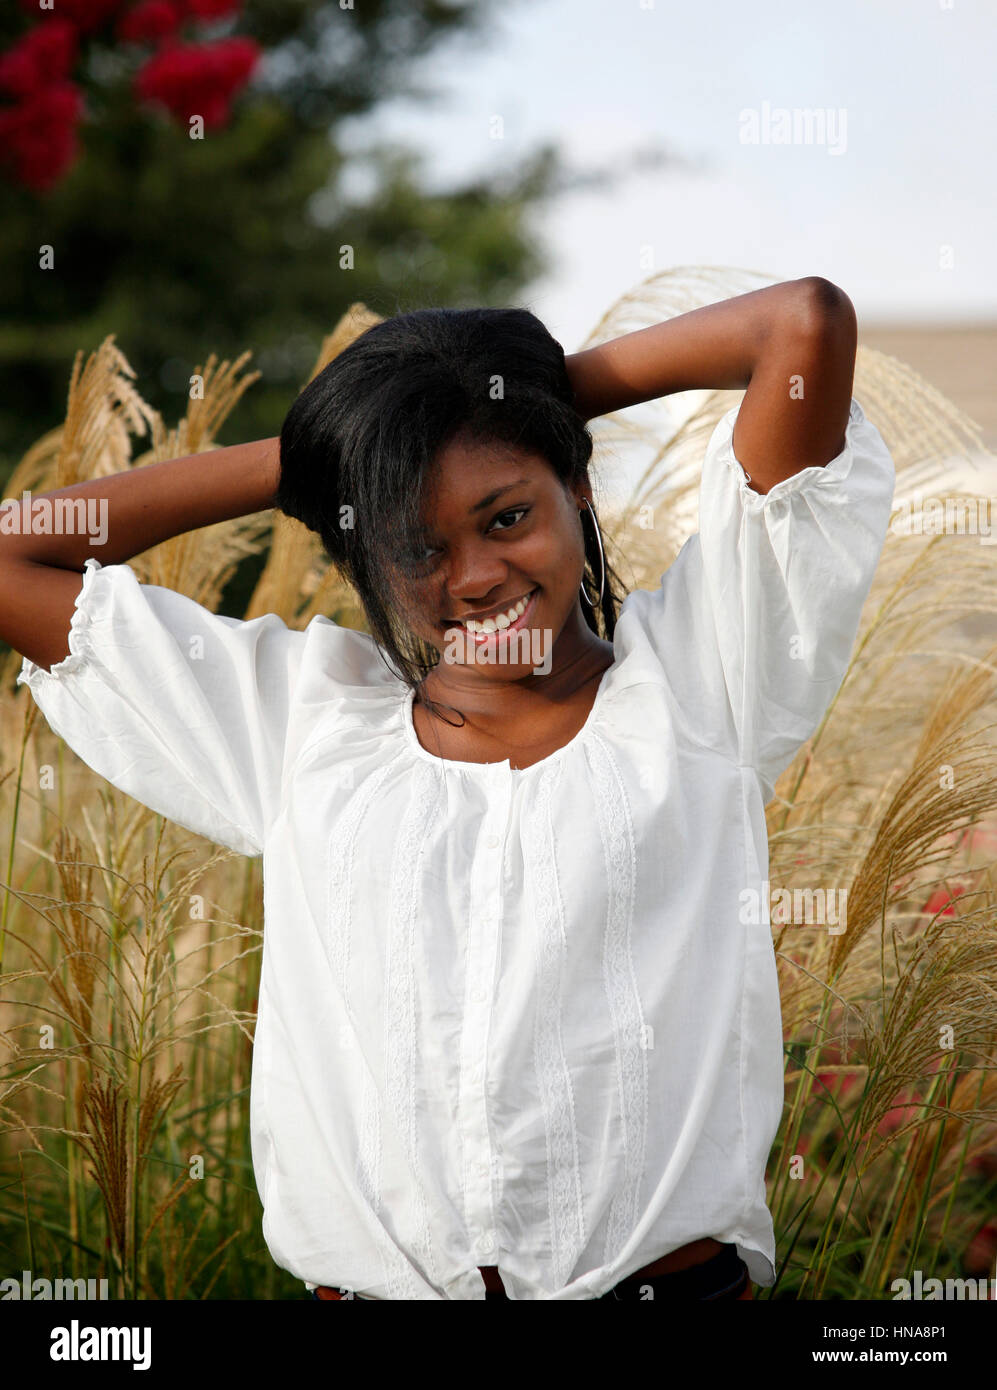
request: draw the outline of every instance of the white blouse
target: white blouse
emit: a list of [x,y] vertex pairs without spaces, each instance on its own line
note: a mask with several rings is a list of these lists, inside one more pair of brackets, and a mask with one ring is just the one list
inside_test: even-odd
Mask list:
[[371,637],[318,616],[297,632],[272,613],[247,622],[220,616],[168,588],[140,584],[130,566],[87,559],[65,659],[46,672],[25,659],[20,673],[51,727],[99,775],[165,817],[263,863],[265,932],[251,1086],[251,1141],[266,1242],[275,1262],[301,1279],[380,1299],[484,1300],[480,1265],[496,1265],[511,1300],[592,1300],[641,1267],[701,1236],[733,1243],[759,1285],[775,1282],[775,1243],[764,1173],[783,1107],[783,1037],[767,895],[768,847],[764,810],[777,778],[818,724],[844,675],[891,516],[895,467],[881,436],[853,398],[843,451],[823,468],[811,466],[757,495],[731,449],[736,406],[720,420],[708,443],[700,490],[700,524],[654,589],[629,593],[615,631],[614,654],[584,728],[564,747],[529,768],[438,759],[414,735],[411,690],[386,666]]

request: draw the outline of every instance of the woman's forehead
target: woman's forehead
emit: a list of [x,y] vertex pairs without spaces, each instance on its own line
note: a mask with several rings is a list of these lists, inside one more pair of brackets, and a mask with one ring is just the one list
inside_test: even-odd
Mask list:
[[508,445],[452,445],[437,458],[423,481],[420,515],[425,524],[442,513],[463,512],[472,515],[490,505],[499,494],[518,486],[555,484],[556,479],[549,465],[540,455]]

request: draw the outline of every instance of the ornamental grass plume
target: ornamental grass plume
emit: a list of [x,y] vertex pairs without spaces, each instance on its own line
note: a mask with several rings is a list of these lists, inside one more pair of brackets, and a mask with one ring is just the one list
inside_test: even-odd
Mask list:
[[[960,1275],[960,1259],[992,1212],[995,1184],[974,1161],[997,1152],[997,920],[993,879],[997,824],[997,769],[991,713],[997,688],[997,630],[993,602],[997,555],[985,536],[917,528],[939,497],[971,514],[982,500],[947,484],[954,467],[978,472],[985,502],[992,459],[977,426],[906,364],[859,344],[853,392],[893,453],[897,474],[894,514],[844,681],[818,728],[780,778],[767,809],[771,888],[815,907],[836,893],[847,901],[847,928],[837,934],[809,910],[774,928],[786,1054],[786,1112],[768,1164],[769,1194],[781,1263],[777,1285],[760,1297],[884,1298],[891,1282],[916,1268]],[[691,529],[690,513],[708,436],[740,392],[694,392],[691,413],[677,426],[607,417],[596,445],[611,453],[622,445],[647,451],[647,463],[619,516],[611,538],[638,585],[654,587]],[[715,267],[683,267],[654,276],[608,310],[584,347],[771,281],[767,276]],[[915,495],[922,500],[905,523],[900,514]],[[655,526],[641,526],[649,508]],[[843,1080],[829,1086],[829,1068]]]
[[[997,1173],[997,926],[993,876],[997,826],[997,769],[993,730],[997,645],[992,601],[997,555],[977,537],[890,527],[845,679],[820,725],[780,778],[767,811],[770,889],[794,907],[771,921],[782,998],[787,1102],[767,1173],[780,1262],[777,1284],[756,1297],[889,1299],[891,1282],[919,1268],[938,1278],[974,1273],[997,1248],[992,1216]],[[249,1149],[248,1086],[262,937],[260,867],[166,822],[99,779],[54,737],[14,679],[22,658],[8,653],[0,699],[0,812],[8,856],[0,927],[3,1063],[0,1233],[14,1263],[55,1275],[112,1278],[119,1297],[298,1297],[299,1281],[275,1267],[263,1244]],[[172,429],[143,401],[127,361],[110,337],[72,369],[66,421],[30,449],[7,485],[14,497],[200,450],[209,468],[216,431],[257,377],[238,360],[203,364],[203,391]],[[634,585],[654,587],[692,530],[700,464],[711,432],[739,392],[689,392],[635,414],[595,420],[594,484],[622,451],[642,464],[622,504],[597,506],[611,564]],[[240,561],[271,549],[244,616],[273,612],[299,631],[319,612],[362,630],[363,610],[300,523],[265,512],[179,536],[128,562],[142,581],[168,585],[214,610]],[[989,460],[975,425],[905,364],[859,345],[854,393],[887,442],[897,467],[897,515],[911,490],[950,497],[945,478],[954,462]],[[583,348],[768,281],[753,272],[685,266],[652,277],[609,309]],[[315,373],[378,317],[355,303],[321,346]],[[822,911],[832,892],[846,905],[834,931]]]

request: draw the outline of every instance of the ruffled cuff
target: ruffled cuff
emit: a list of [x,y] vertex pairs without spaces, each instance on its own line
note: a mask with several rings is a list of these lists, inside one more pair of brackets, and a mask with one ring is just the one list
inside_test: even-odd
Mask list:
[[95,576],[103,567],[95,557],[89,557],[85,562],[81,587],[76,597],[68,636],[69,654],[46,671],[25,656],[15,684],[27,683],[30,689],[38,678],[58,678],[72,675],[89,657],[92,649],[89,640],[89,630],[100,611],[98,596],[101,587],[94,584]]
[[851,471],[854,455],[855,433],[866,424],[866,417],[857,400],[853,397],[850,404],[844,449],[824,466],[811,465],[778,482],[765,494],[758,493],[751,488],[748,479],[749,475],[734,453],[732,440],[734,423],[740,406],[733,407],[719,422],[718,428],[725,432],[720,436],[721,456],[734,473],[742,500],[747,510],[754,512],[765,510],[774,503],[795,493],[821,487],[835,486],[841,483]]

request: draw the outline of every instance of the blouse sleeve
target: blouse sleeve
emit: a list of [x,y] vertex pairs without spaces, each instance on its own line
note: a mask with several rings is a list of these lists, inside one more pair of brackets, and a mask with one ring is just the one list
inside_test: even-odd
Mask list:
[[52,730],[91,768],[116,787],[168,819],[219,844],[250,856],[259,856],[278,804],[290,705],[305,638],[272,613],[246,622],[218,615],[172,589],[140,583],[128,564],[103,566],[93,557],[86,561],[69,634],[69,655],[47,671],[25,658],[16,683],[26,683]]
[[889,525],[895,484],[895,465],[880,434],[853,397],[842,451],[824,466],[808,466],[759,495],[750,488],[744,468],[734,455],[732,438],[739,405],[722,417],[708,443],[700,485],[699,532],[688,539],[655,591],[635,591],[634,619],[663,670],[693,735],[758,771],[768,801],[777,779],[819,724],[842,683]]

